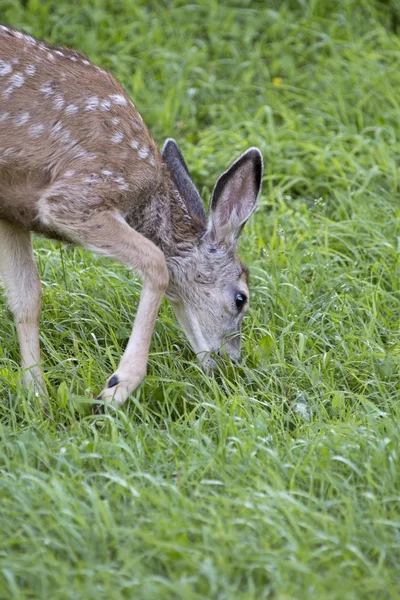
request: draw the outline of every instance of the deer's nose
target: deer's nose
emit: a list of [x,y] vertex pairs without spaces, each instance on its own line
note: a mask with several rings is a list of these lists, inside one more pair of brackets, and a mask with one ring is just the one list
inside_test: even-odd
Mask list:
[[229,352],[228,354],[230,358],[233,363],[237,364],[241,362],[241,358],[240,351],[236,351],[236,350],[233,352]]
[[236,363],[240,362],[241,357],[240,352],[240,350],[235,348],[224,346],[218,351],[218,355],[222,357],[222,358],[226,358],[228,356],[232,362]]

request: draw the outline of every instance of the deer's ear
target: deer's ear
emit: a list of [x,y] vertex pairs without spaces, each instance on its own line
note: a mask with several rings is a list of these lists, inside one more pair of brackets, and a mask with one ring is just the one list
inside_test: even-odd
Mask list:
[[203,202],[198,191],[191,178],[187,167],[177,143],[174,139],[169,138],[165,142],[161,152],[162,159],[167,165],[172,176],[175,185],[179,193],[186,204],[190,213],[206,221],[206,216]]
[[226,172],[221,175],[216,184],[212,195],[208,231],[215,240],[230,246],[235,243],[244,225],[256,208],[261,187],[263,168],[263,160],[259,148],[250,148],[233,163]]

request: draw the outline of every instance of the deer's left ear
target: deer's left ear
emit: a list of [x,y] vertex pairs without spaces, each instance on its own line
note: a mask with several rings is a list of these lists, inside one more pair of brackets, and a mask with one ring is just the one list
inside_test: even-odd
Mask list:
[[256,208],[262,182],[263,160],[259,148],[251,148],[242,155],[221,175],[216,184],[212,195],[208,229],[209,234],[218,242],[230,245],[236,242],[244,225]]
[[176,187],[186,204],[191,214],[196,216],[203,221],[207,221],[203,202],[197,189],[191,178],[187,167],[181,152],[177,143],[174,139],[170,138],[166,140],[162,149],[161,154],[163,160],[168,166]]

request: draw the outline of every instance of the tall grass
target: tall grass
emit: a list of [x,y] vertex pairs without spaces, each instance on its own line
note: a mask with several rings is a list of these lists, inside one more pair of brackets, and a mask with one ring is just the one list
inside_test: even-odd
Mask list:
[[252,308],[244,323],[243,366],[222,365],[214,378],[201,373],[167,303],[163,303],[152,343],[148,378],[127,404],[99,422],[91,415],[90,402],[117,365],[130,331],[140,292],[140,282],[123,267],[79,249],[37,239],[34,246],[44,286],[41,340],[51,403],[44,407],[20,386],[18,342],[12,320],[2,297],[0,332],[0,598],[96,598],[341,599],[387,599],[400,597],[399,421],[400,369],[400,212],[399,193],[400,13],[397,2],[342,0],[216,2],[93,0],[69,2],[6,0],[0,3],[1,20],[55,44],[74,46],[114,73],[131,95],[160,145],[170,135],[180,142],[197,185],[207,200],[217,175],[244,149],[257,144],[265,156],[265,177],[260,209],[246,228],[240,251],[251,271]]

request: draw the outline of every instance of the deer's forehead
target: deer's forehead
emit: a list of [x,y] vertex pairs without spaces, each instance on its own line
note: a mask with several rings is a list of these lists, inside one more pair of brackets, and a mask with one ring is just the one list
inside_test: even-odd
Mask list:
[[225,254],[203,256],[196,264],[196,270],[211,282],[219,280],[224,280],[227,282],[238,282],[243,279],[244,285],[248,286],[248,270],[234,254],[223,253]]

